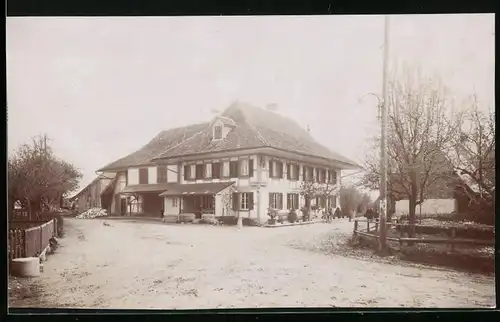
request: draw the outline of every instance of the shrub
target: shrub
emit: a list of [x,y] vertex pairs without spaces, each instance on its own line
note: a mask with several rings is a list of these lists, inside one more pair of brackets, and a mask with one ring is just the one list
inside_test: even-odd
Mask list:
[[236,216],[217,216],[216,219],[224,225],[237,225],[237,220],[238,220]]
[[298,217],[295,209],[293,209],[289,212],[288,217],[288,222],[293,223],[297,221]]

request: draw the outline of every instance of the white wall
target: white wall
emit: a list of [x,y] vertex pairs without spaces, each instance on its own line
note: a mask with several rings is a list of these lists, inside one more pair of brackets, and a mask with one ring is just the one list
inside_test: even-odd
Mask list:
[[128,171],[128,185],[134,185],[139,184],[139,168],[129,168]]
[[167,168],[168,168],[167,175],[167,182],[177,182],[178,180],[178,173],[180,170],[178,167],[178,165],[168,165]]
[[[421,206],[421,214],[443,214],[450,213],[456,210],[456,199],[428,199],[423,202]],[[409,200],[401,200],[396,202],[395,211],[397,215],[405,214],[409,213]],[[416,208],[416,213],[419,214],[420,212],[420,204]]]

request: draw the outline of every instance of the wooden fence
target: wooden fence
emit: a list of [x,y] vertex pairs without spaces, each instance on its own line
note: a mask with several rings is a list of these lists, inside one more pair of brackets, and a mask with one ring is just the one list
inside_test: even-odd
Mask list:
[[[57,219],[53,219],[47,222],[41,223],[34,227],[27,227],[23,228],[17,227],[10,227],[9,232],[8,245],[9,259],[25,257],[38,257],[49,244],[50,238],[57,235]],[[11,225],[21,225],[21,222],[16,222]],[[28,226],[33,224],[33,222],[25,222]]]
[[[456,233],[454,227],[449,228],[450,236],[449,238],[416,238],[404,237],[405,231],[401,228],[399,237],[387,237],[387,241],[398,242],[401,248],[406,243],[410,243],[443,244],[448,244],[452,252],[457,244],[467,245],[490,246],[494,246],[495,240],[485,240],[471,239],[455,238]],[[374,239],[379,239],[379,224],[376,220],[354,219],[354,225],[353,236],[362,236]],[[393,222],[388,222],[387,225],[388,229],[397,226],[405,226],[405,224],[400,224]],[[366,222],[366,227],[360,227],[359,223]]]

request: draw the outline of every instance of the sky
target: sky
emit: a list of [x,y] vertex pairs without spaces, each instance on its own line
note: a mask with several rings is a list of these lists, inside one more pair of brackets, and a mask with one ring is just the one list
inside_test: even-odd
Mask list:
[[[95,178],[97,169],[140,148],[161,131],[171,128],[211,120],[214,109],[222,110],[236,100],[263,106],[276,103],[279,113],[290,117],[304,127],[309,126],[314,137],[330,149],[362,164],[370,140],[379,130],[376,98],[367,93],[382,93],[384,17],[380,16],[324,16],[146,17],[7,17],[7,58],[8,154],[35,135],[47,133],[55,153],[60,157],[75,164],[84,173],[81,188]],[[418,67],[427,74],[437,76],[446,86],[453,97],[460,99],[476,92],[482,105],[492,107],[494,103],[494,15],[409,15],[391,16],[389,38],[389,70],[400,70],[401,66]]]

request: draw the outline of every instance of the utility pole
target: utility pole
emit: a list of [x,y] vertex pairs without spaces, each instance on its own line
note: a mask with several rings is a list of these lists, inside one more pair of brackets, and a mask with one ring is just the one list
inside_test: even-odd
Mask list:
[[387,215],[387,121],[388,117],[387,104],[387,81],[388,59],[389,35],[389,18],[386,14],[384,18],[384,36],[383,59],[383,73],[382,90],[383,98],[381,106],[381,150],[380,173],[380,201],[379,224],[380,229],[379,236],[379,251],[382,255],[387,252],[387,227],[386,223]]

